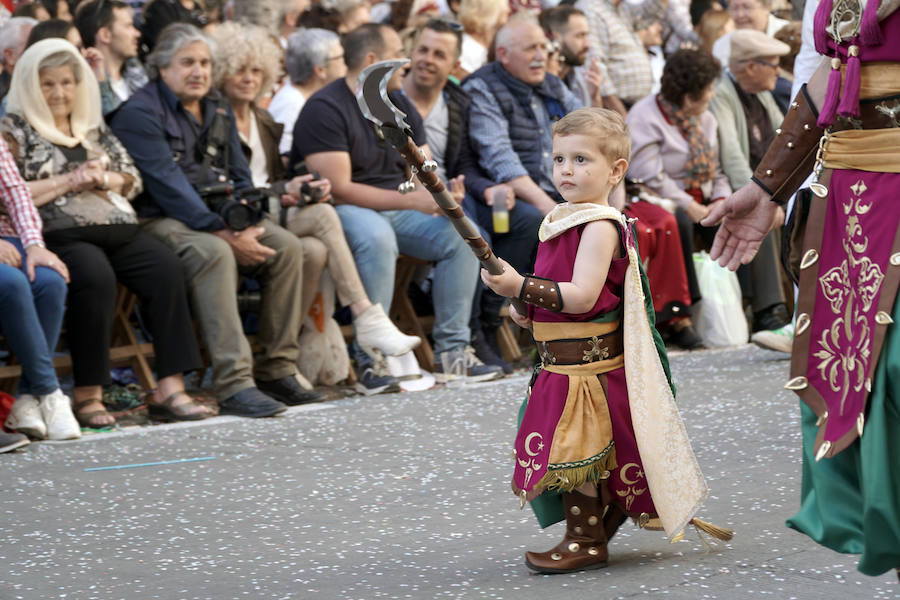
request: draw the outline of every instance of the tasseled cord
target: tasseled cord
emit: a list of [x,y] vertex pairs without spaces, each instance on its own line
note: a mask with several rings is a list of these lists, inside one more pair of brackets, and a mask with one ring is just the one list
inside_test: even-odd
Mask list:
[[690,522],[699,531],[701,531],[721,541],[729,541],[733,538],[734,534],[733,530],[721,527],[694,517]]
[[[726,542],[731,540],[735,534],[732,530],[718,526],[695,517],[689,521],[689,524],[694,526],[698,534],[698,538],[706,545],[708,549],[712,548],[705,538],[704,533],[712,537],[716,541]],[[682,531],[673,537],[670,542],[674,544],[684,539],[684,532]]]
[[824,101],[819,113],[817,122],[818,126],[824,129],[830,127],[834,121],[837,111],[838,103],[840,95],[842,77],[840,68],[841,64],[840,58],[834,57],[832,60],[832,70],[829,76]]
[[859,47],[855,44],[848,47],[848,53],[846,73],[840,103],[837,109],[837,114],[847,117],[859,117],[860,113],[859,96],[861,79],[860,70]]

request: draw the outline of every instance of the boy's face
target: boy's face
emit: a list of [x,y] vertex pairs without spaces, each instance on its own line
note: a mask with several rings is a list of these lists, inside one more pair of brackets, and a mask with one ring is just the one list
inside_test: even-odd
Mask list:
[[627,165],[626,159],[618,159],[611,164],[605,156],[601,153],[595,136],[580,134],[553,137],[554,183],[559,192],[566,201],[572,203],[585,202],[606,203],[610,192],[624,175]]

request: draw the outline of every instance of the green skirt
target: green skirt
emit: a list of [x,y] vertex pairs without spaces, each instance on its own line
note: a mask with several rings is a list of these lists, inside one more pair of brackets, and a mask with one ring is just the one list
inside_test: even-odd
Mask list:
[[838,552],[861,555],[857,568],[866,575],[877,576],[900,566],[900,337],[895,330],[900,322],[900,304],[895,304],[893,316],[895,323],[887,332],[869,398],[863,436],[836,456],[815,462],[812,448],[817,434],[816,416],[809,407],[801,402],[801,422],[803,438],[803,453],[801,510],[786,522],[788,526],[807,535],[820,544]]

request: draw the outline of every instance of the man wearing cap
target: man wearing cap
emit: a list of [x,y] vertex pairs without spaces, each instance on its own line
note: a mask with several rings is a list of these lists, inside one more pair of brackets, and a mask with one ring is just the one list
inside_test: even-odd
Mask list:
[[788,45],[757,31],[748,29],[734,32],[730,52],[731,58],[715,89],[715,96],[710,105],[710,110],[717,119],[723,170],[729,178],[733,189],[738,189],[749,181],[753,170],[770,144],[783,117],[771,93],[774,88],[779,64],[778,58],[791,50]]
[[[720,154],[720,163],[733,189],[737,190],[748,183],[753,172],[774,137],[783,117],[771,93],[775,85],[780,57],[790,52],[789,46],[752,28],[735,31],[731,39],[730,60],[716,87],[709,109],[717,119]],[[742,280],[744,295],[751,297],[754,313],[753,331],[776,330],[788,324],[790,320],[785,305],[785,298],[781,283],[775,234],[770,232],[766,237],[757,256],[751,264],[749,281]]]

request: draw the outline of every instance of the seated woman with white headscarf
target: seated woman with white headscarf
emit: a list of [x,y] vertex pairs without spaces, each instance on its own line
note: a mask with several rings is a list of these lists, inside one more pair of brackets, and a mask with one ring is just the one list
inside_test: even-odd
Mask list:
[[46,245],[65,262],[70,274],[66,328],[68,346],[72,357],[75,386],[73,391],[75,414],[82,426],[96,428],[111,426],[115,420],[102,405],[102,386],[110,382],[109,345],[116,301],[116,282],[121,282],[139,297],[145,324],[153,338],[159,387],[149,399],[150,411],[171,419],[192,420],[206,418],[208,411],[185,393],[182,373],[200,368],[202,363],[193,330],[179,261],[169,248],[142,231],[130,202],[141,190],[142,180],[129,155],[102,120],[98,85],[86,61],[70,42],[57,38],[40,41],[26,50],[17,63],[8,95],[7,114],[0,123],[0,128],[40,213]]

